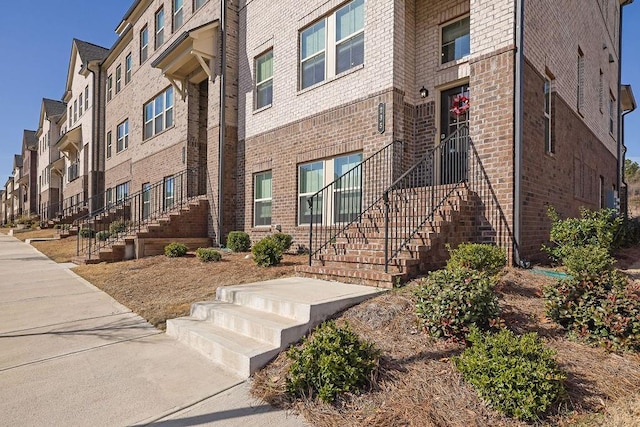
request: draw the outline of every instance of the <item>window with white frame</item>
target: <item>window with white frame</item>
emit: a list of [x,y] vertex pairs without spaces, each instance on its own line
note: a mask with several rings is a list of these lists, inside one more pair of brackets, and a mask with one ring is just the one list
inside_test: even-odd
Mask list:
[[108,206],[113,203],[113,189],[111,188],[107,188],[105,193],[105,202],[107,206]]
[[112,133],[110,130],[107,134],[106,140],[106,157],[109,158],[112,156]]
[[115,88],[115,92],[116,94],[120,92],[121,88],[122,78],[122,69],[121,65],[118,65],[116,68],[116,80],[115,84],[116,84]]
[[254,179],[254,226],[267,226],[271,225],[272,213],[272,171],[266,171],[255,174]]
[[155,47],[156,49],[163,44],[164,40],[164,9],[160,8],[155,15]]
[[148,49],[149,39],[148,28],[146,25],[140,32],[140,64],[144,63],[147,60],[148,56]]
[[69,109],[68,115],[69,121],[69,122],[70,127],[73,123],[73,108],[70,104]]
[[130,53],[126,56],[125,63],[125,85],[129,83],[131,81],[132,71],[132,54]]
[[324,187],[338,178],[343,178],[335,184],[330,200],[325,200],[322,193],[315,198],[313,204],[313,223],[338,223],[350,221],[361,212],[362,186],[362,180],[361,169],[356,167],[363,161],[361,152],[300,165],[298,178],[299,182],[298,203],[298,225],[310,224],[312,213],[308,202],[312,196]]
[[107,78],[107,101],[110,101],[112,98],[112,94],[113,82],[112,75],[109,75]]
[[545,149],[547,153],[553,154],[555,151],[555,149],[552,138],[552,109],[551,102],[552,104],[551,89],[551,80],[547,77],[545,77],[544,84],[544,121],[545,143]]
[[609,124],[608,129],[610,134],[613,135],[615,130],[615,121],[616,117],[615,113],[616,107],[616,102],[614,96],[610,92],[609,103]]
[[271,105],[273,96],[273,50],[270,50],[256,58],[255,66],[256,70],[256,109],[258,109]]
[[164,205],[164,209],[167,209],[173,206],[175,199],[175,178],[172,176],[164,178],[164,199],[163,197]]
[[73,109],[74,113],[74,117],[73,119],[75,123],[78,119],[78,102],[77,98],[74,102]]
[[194,0],[194,10],[196,10],[203,6],[206,2],[208,0]]
[[116,202],[119,202],[125,200],[129,194],[129,182],[125,182],[116,186]]
[[79,116],[82,116],[83,112],[83,95],[82,92],[79,96],[79,101],[78,99],[79,107]]
[[183,22],[183,0],[173,0],[173,31],[175,32],[178,28],[182,26]]
[[441,62],[442,64],[463,58],[470,54],[470,17],[468,16],[445,25],[441,28]]
[[144,105],[144,132],[143,139],[147,139],[153,136],[167,128],[173,126],[173,108],[174,104],[173,87],[169,86],[166,90]]
[[144,183],[142,186],[142,218],[146,220],[149,216],[151,211],[151,183]]
[[120,152],[128,148],[128,141],[129,131],[128,120],[126,120],[117,126],[117,139],[116,152]]
[[300,32],[300,89],[304,89],[364,63],[364,0],[353,0],[335,12],[323,18]]
[[84,92],[85,98],[85,110],[86,112],[89,108],[89,88],[88,84],[85,88]]

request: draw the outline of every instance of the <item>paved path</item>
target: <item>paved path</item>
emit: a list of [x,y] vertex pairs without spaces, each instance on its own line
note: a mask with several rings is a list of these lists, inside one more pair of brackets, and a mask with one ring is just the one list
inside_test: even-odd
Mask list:
[[232,374],[222,370],[197,353],[154,328],[137,315],[69,270],[68,266],[56,264],[27,244],[11,237],[0,234],[0,425],[41,426],[117,426],[134,425],[189,426],[197,425],[290,426],[305,425],[301,419],[256,401],[249,396],[247,383]]

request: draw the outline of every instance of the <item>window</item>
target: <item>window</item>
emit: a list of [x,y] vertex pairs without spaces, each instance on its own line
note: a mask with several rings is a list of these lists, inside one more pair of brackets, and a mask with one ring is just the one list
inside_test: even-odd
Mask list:
[[173,125],[173,106],[174,102],[173,97],[173,87],[171,86],[144,106],[144,139],[148,139],[156,134]]
[[615,122],[616,114],[615,116],[616,103],[614,98],[612,94],[610,92],[609,107],[609,126],[608,126],[610,135],[613,135],[615,130]]
[[85,110],[86,112],[89,108],[89,88],[88,84],[85,88],[84,92],[85,102]]
[[546,152],[552,154],[556,151],[552,141],[552,131],[551,108],[551,82],[549,78],[545,77],[544,84],[544,116],[545,148]]
[[147,60],[148,56],[148,44],[149,40],[148,33],[148,28],[145,26],[140,32],[140,64],[141,64]]
[[604,96],[604,89],[603,74],[602,70],[600,70],[599,77],[599,81],[598,85],[599,91],[599,108],[601,113],[603,112]]
[[344,175],[343,179],[336,183],[331,200],[323,200],[322,194],[314,200],[313,217],[314,223],[336,223],[352,221],[361,211],[361,192],[362,182],[361,169],[356,167],[362,162],[362,153],[356,153],[315,162],[299,166],[299,208],[298,221],[300,225],[309,224],[311,217],[311,213],[308,202],[311,196],[330,183]]
[[270,171],[255,174],[254,181],[254,226],[266,226],[271,225],[272,211],[272,172]]
[[77,98],[74,102],[73,111],[74,109],[74,122],[76,122],[78,118],[78,102]]
[[182,26],[183,22],[183,0],[173,0],[173,30],[175,33],[175,30]]
[[113,82],[112,75],[109,75],[107,78],[107,101],[110,101],[112,98],[112,92]]
[[105,197],[105,201],[107,206],[113,203],[113,189],[111,188],[107,188],[106,191]]
[[71,106],[69,106],[69,111],[68,115],[70,127],[73,123],[73,107]]
[[256,59],[256,108],[259,109],[272,104],[273,88],[273,51],[271,50]]
[[106,153],[106,157],[109,158],[112,156],[112,134],[110,130],[107,134]]
[[83,95],[82,92],[79,96],[79,101],[78,99],[79,107],[79,116],[82,116],[83,112]]
[[123,183],[116,186],[116,202],[119,202],[124,200],[128,197],[129,193],[129,182],[125,182],[127,183]]
[[132,67],[132,56],[130,52],[126,57],[125,62],[125,85],[129,83],[131,81]]
[[470,17],[466,17],[442,27],[441,39],[442,43],[441,48],[441,64],[460,59],[470,54]]
[[579,49],[578,55],[577,68],[577,108],[579,112],[582,112],[584,105],[584,56],[583,52]]
[[162,7],[155,13],[155,47],[156,49],[163,44],[164,40],[164,11]]
[[164,177],[164,209],[167,209],[173,206],[175,199],[175,177]]
[[[300,32],[300,88],[305,89],[335,75],[364,63],[364,0],[354,0],[334,13],[318,21]],[[329,64],[336,64],[332,68]]]
[[117,126],[117,141],[116,152],[120,152],[128,148],[128,139],[129,133],[128,124],[128,120],[126,120]]
[[194,3],[194,10],[196,10],[203,6],[206,2],[208,0],[195,0]]
[[116,94],[120,92],[121,88],[122,76],[122,70],[121,65],[118,65],[116,68],[116,83],[115,92]]
[[151,202],[150,198],[151,192],[151,187],[150,183],[144,183],[142,186],[142,219],[146,219],[149,217],[151,210]]

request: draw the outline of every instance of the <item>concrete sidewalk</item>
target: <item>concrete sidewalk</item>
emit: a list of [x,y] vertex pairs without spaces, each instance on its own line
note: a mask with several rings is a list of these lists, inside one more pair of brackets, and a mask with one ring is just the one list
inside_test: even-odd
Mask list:
[[220,369],[199,354],[161,332],[62,265],[56,264],[27,244],[8,236],[0,235],[0,425],[126,426],[131,425],[191,426],[195,425],[294,426],[305,425],[302,419],[275,409],[250,397],[247,384],[233,374]]

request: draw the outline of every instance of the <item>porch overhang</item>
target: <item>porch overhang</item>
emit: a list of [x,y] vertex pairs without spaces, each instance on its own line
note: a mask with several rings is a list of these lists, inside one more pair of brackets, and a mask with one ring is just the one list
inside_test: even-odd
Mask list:
[[51,166],[51,171],[56,173],[60,176],[64,176],[65,166],[65,159],[64,157],[60,157],[60,158],[51,163],[50,168]]
[[214,80],[214,65],[218,43],[219,25],[219,20],[215,20],[183,33],[163,52],[151,63],[152,67],[160,69],[165,76],[180,95],[183,101],[186,97],[186,82],[199,83],[208,78]]
[[29,179],[29,175],[24,175],[14,182],[17,184],[19,184],[24,186],[28,185]]
[[66,133],[60,137],[60,139],[56,142],[55,147],[69,156],[73,152],[79,152],[82,145],[82,125],[70,130]]
[[637,104],[632,90],[631,85],[621,85],[621,110],[624,112],[629,112],[633,111],[637,108]]

